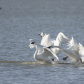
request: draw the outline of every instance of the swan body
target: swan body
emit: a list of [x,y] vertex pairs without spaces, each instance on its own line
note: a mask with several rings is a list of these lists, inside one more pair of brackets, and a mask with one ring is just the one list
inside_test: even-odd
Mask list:
[[31,49],[31,46],[36,47],[36,50],[34,54],[34,59],[38,61],[44,62],[51,63],[55,60],[53,59],[57,59],[58,62],[59,59],[55,53],[51,50],[48,48],[41,45],[35,44],[37,43],[32,40],[30,40],[30,45],[29,45]]

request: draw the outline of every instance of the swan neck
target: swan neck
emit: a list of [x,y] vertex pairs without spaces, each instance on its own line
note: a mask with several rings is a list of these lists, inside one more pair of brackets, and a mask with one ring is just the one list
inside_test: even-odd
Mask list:
[[36,49],[35,54],[34,52],[34,57],[35,59],[38,51],[37,46],[37,45],[35,45]]

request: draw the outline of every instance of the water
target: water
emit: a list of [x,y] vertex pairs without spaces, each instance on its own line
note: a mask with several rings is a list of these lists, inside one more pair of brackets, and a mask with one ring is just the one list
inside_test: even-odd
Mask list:
[[[55,65],[47,64],[41,64],[35,61],[33,57],[34,51],[35,53],[35,47],[34,49],[30,49],[28,45],[29,45],[29,40],[30,38],[35,39],[39,43],[41,39],[42,38],[38,36],[39,33],[44,32],[51,35],[51,37],[55,39],[57,35],[59,32],[63,32],[68,38],[71,38],[73,36],[76,40],[84,45],[84,1],[82,0],[37,0],[0,0],[0,8],[1,6],[0,13],[0,84],[45,84],[83,84],[84,82],[84,64],[53,64]],[[61,53],[60,58],[65,57],[65,54]]]

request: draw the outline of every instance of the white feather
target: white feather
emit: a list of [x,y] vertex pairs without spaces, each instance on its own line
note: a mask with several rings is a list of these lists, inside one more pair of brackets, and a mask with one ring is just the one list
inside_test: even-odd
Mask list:
[[79,43],[79,54],[81,58],[82,62],[84,62],[84,49],[83,45]]

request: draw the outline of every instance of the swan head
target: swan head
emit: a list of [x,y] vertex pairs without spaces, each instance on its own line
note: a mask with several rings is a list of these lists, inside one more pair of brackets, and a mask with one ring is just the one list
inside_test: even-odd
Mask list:
[[43,37],[47,34],[45,34],[42,32],[39,34],[37,35],[41,35],[39,36]]
[[29,39],[30,43],[29,46],[30,48],[34,48],[36,44],[36,43],[33,39]]

